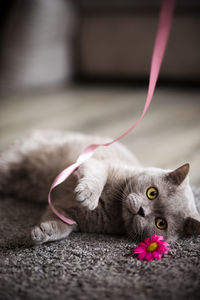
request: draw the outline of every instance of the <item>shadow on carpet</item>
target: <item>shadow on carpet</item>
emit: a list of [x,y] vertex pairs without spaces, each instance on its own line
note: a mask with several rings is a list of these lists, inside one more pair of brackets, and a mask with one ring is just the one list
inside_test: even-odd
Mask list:
[[[188,299],[200,299],[200,237],[179,241],[171,245],[169,254],[162,260],[153,262],[139,261],[132,255],[131,250],[137,245],[126,238],[106,235],[73,233],[68,239],[39,246],[31,246],[29,239],[30,228],[37,222],[43,210],[43,206],[30,203],[21,202],[10,199],[0,199],[0,226],[1,230],[0,241],[0,299],[4,300],[31,299],[65,300],[104,299],[135,299],[139,300],[148,299]],[[196,201],[200,204],[200,191],[196,191]]]

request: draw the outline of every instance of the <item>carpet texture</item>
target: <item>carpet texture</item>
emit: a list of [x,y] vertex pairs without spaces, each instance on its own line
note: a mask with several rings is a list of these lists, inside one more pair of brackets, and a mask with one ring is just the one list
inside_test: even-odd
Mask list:
[[[42,212],[43,206],[31,203],[17,202],[12,199],[1,199],[0,204],[0,299],[6,300],[31,299],[65,300],[105,299],[135,299],[139,300],[148,299],[188,299],[200,299],[200,237],[178,241],[171,245],[169,254],[163,260],[150,262],[139,261],[130,253],[136,244],[123,237],[105,235],[73,233],[68,239],[39,246],[31,246],[29,239],[30,228],[36,223]],[[194,190],[197,203],[200,204],[200,190]]]

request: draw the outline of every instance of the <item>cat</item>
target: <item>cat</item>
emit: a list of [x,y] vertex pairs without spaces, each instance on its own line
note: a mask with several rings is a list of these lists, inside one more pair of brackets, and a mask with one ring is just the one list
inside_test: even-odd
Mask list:
[[[65,238],[73,231],[127,235],[133,240],[141,240],[145,237],[155,234],[164,236],[166,240],[173,241],[180,237],[196,235],[200,234],[200,216],[196,207],[188,176],[189,164],[185,164],[174,170],[164,170],[157,168],[147,168],[142,166],[131,152],[121,143],[117,142],[108,147],[101,147],[96,150],[93,156],[71,175],[69,179],[53,190],[52,197],[55,208],[65,216],[76,221],[76,225],[68,225],[55,216],[48,205],[39,223],[31,231],[31,238],[34,244],[40,244]],[[77,133],[73,133],[58,131],[36,131],[22,141],[18,141],[9,148],[0,153],[0,194],[35,201],[43,202],[47,201],[48,191],[55,177],[65,168],[75,162],[81,152],[89,145],[93,143],[104,143],[111,140],[107,138],[94,137]]]

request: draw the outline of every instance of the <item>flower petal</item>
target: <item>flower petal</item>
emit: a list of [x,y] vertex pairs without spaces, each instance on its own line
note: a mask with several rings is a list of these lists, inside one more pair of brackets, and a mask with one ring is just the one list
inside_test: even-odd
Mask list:
[[152,235],[150,239],[151,243],[153,242],[157,242],[158,240],[158,236],[156,235]]
[[142,247],[138,247],[133,250],[133,251],[135,254],[140,253],[144,253],[145,252],[146,254],[146,248]]
[[155,250],[152,254],[153,257],[157,260],[161,259],[162,255],[156,251]]
[[150,238],[145,238],[145,240],[144,241],[147,246],[151,243]]
[[160,253],[165,253],[168,249],[164,246],[161,244],[159,244],[157,250],[156,251]]
[[161,241],[164,240],[164,236],[159,235],[158,237],[157,235],[157,241]]
[[152,253],[150,252],[148,252],[145,258],[147,261],[152,261],[153,260]]
[[140,253],[138,256],[139,261],[140,260],[144,260],[146,256],[146,253]]
[[144,243],[142,242],[138,244],[138,246],[143,247],[147,248],[146,247],[148,246]]
[[158,242],[166,247],[167,247],[171,246],[166,242],[162,241]]

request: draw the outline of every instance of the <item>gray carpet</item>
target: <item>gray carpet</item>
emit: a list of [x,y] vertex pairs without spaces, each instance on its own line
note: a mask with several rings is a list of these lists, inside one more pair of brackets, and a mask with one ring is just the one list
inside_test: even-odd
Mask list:
[[[200,237],[179,241],[171,245],[170,253],[163,260],[150,262],[138,261],[130,252],[136,244],[123,237],[75,233],[65,240],[35,247],[31,247],[28,235],[31,226],[35,224],[42,211],[42,207],[31,203],[17,202],[12,199],[1,199],[0,204],[0,299],[7,300],[14,299],[46,299],[50,300],[91,299],[135,299],[139,300],[148,299],[200,299]],[[196,191],[196,200],[200,204],[200,191]]]

